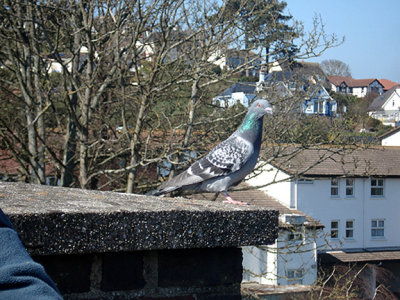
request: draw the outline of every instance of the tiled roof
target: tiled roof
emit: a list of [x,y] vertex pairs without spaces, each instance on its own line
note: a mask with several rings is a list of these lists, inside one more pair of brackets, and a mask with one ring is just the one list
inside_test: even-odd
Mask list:
[[392,80],[384,79],[379,79],[378,81],[382,84],[384,92],[385,91],[390,90],[392,88],[397,85],[400,85],[399,83],[391,81]]
[[233,93],[242,92],[246,94],[255,94],[256,84],[255,82],[242,82],[240,83],[235,83],[231,86],[222,92],[219,96],[228,96],[232,94]]
[[368,108],[368,111],[372,111],[381,110],[383,106],[386,102],[396,90],[396,89],[400,88],[400,86],[395,86],[381,95],[375,98]]
[[[390,147],[376,146],[365,149],[357,148],[358,149],[350,148],[343,149],[332,147],[328,147],[320,149],[302,149],[291,146],[283,150],[277,157],[272,160],[271,164],[288,174],[296,176],[312,177],[319,176],[338,176],[361,177],[379,176],[384,177],[400,177],[400,147]],[[270,157],[274,155],[269,148],[263,153],[263,157]]]
[[350,77],[338,76],[328,76],[328,80],[333,84],[336,86],[338,86],[343,82],[349,87],[363,87],[367,86],[377,79],[372,78],[370,79],[355,79]]
[[333,263],[342,262],[346,263],[351,262],[364,262],[373,261],[396,260],[400,260],[400,251],[396,250],[378,251],[369,251],[348,252],[340,251],[331,251],[326,253],[322,253],[318,255],[322,263]]
[[[245,190],[230,191],[229,194],[232,198],[236,200],[245,202],[251,205],[258,206],[266,208],[273,210],[278,210],[280,215],[287,214],[292,214],[306,216],[306,221],[308,226],[313,227],[317,227],[321,228],[324,226],[320,222],[306,215],[302,212],[298,210],[289,208],[264,192],[260,190],[252,188],[245,183],[241,183],[236,189],[247,189]],[[226,198],[220,193],[216,199],[214,200],[216,194],[212,193],[202,193],[200,194],[190,195],[186,196],[191,199],[208,200],[222,202]],[[288,224],[282,223],[280,220],[280,227],[288,227]]]
[[376,138],[379,140],[381,140],[390,136],[400,131],[400,127],[395,127],[397,128],[394,128],[391,130],[383,134]]

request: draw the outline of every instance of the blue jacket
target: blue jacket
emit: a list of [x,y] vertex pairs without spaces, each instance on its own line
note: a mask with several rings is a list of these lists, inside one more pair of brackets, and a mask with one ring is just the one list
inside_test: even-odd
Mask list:
[[0,208],[0,300],[6,299],[9,300],[16,299],[20,300],[24,299],[62,299],[62,298],[56,286],[46,273],[43,266],[33,261],[24,247],[10,221]]

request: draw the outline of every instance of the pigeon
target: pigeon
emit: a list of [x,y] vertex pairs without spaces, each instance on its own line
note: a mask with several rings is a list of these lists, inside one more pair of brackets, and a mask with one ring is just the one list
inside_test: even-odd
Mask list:
[[178,175],[160,185],[154,195],[162,195],[177,190],[186,190],[196,192],[222,192],[227,199],[222,202],[242,205],[246,205],[247,203],[235,200],[230,197],[227,191],[230,186],[239,184],[255,167],[260,152],[263,123],[263,118],[265,114],[272,114],[272,109],[268,101],[263,99],[254,101],[249,108],[247,113],[240,127],[227,139],[223,141],[214,148],[205,156],[195,162],[187,169]]

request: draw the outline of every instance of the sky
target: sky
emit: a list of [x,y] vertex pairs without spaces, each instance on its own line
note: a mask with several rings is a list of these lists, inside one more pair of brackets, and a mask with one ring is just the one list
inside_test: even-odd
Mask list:
[[381,79],[388,79],[393,81],[400,82],[400,0],[337,0],[333,1],[325,0],[284,0],[287,4],[287,10],[295,19],[304,22],[305,31],[309,31],[312,27],[314,15],[320,15],[325,25],[325,31],[329,34],[335,33],[339,38],[345,37],[344,43],[338,47],[329,49],[319,57],[308,61],[320,62],[326,59],[337,59],[349,65],[353,78],[358,79],[374,78]]

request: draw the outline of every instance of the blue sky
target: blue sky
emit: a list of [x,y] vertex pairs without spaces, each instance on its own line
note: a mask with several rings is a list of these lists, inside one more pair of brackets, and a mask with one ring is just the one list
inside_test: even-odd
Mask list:
[[320,62],[325,59],[338,59],[349,65],[353,77],[358,79],[369,78],[387,79],[400,82],[400,0],[337,0],[333,1],[323,0],[287,0],[287,10],[295,19],[303,22],[306,30],[311,28],[314,14],[320,15],[325,25],[325,31],[330,34],[334,33],[339,37],[345,37],[345,43],[335,48],[329,49],[321,56],[310,61]]

